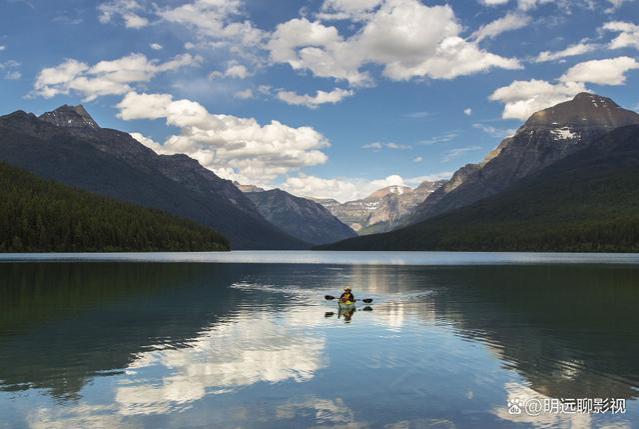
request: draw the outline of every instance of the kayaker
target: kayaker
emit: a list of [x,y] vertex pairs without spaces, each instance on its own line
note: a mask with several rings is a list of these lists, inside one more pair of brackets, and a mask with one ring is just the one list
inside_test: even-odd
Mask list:
[[351,288],[348,288],[348,287],[344,289],[344,293],[340,296],[340,301],[343,302],[355,302],[355,298],[351,291]]

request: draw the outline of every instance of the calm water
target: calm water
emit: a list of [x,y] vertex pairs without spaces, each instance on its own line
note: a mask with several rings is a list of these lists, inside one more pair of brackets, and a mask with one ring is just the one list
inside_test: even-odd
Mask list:
[[[181,256],[150,256],[156,262],[0,262],[0,428],[97,428],[128,427],[285,428],[289,427],[390,428],[630,428],[639,426],[639,265],[632,264],[634,255],[610,255],[576,265],[576,254],[561,263],[531,255],[496,254],[492,262],[486,253],[473,263],[467,254],[423,254],[419,257],[436,265],[401,265],[419,263],[397,254],[393,265],[366,265],[366,255],[323,254],[309,265],[304,252],[286,256],[288,264],[163,262]],[[626,415],[510,415],[507,400],[563,398],[625,398]],[[323,300],[324,294],[334,294],[350,284],[359,298],[375,298],[370,312],[361,307],[351,315],[339,314],[336,304]],[[262,262],[274,262],[270,252]],[[467,265],[454,265],[455,258]]]

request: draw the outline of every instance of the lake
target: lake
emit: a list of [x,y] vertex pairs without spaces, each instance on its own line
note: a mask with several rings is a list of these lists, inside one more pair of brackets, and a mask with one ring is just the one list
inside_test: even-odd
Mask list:
[[[639,426],[639,255],[389,252],[233,252],[220,254],[0,255],[0,332],[0,428],[299,428],[316,427],[404,429],[413,428],[596,428],[619,429]],[[556,404],[560,400],[613,399],[626,405],[626,413],[534,412],[530,404]],[[354,312],[339,312],[336,302],[324,300],[324,294],[337,295],[348,284],[358,298],[373,298],[370,308],[359,304]]]

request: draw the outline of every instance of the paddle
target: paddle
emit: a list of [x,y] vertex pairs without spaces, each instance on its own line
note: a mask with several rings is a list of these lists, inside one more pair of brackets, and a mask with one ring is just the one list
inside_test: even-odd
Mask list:
[[[373,299],[369,298],[365,299],[360,300],[365,303],[369,304],[373,302]],[[327,300],[332,300],[336,299],[336,297],[329,295],[325,295],[324,299],[325,298]],[[355,301],[360,301],[356,299]]]

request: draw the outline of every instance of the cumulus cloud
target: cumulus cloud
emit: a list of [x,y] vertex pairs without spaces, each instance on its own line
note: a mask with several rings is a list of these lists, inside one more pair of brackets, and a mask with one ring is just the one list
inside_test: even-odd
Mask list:
[[151,43],[149,46],[154,50],[162,50],[163,48],[164,47],[160,44],[156,43]]
[[247,89],[235,92],[234,95],[235,98],[247,100],[245,99],[251,99],[255,97],[255,95],[252,89],[251,88],[247,88]]
[[627,22],[617,21],[607,22],[603,27],[603,30],[612,32],[619,33],[609,44],[609,48],[614,49],[619,49],[629,47],[639,49],[639,25]]
[[189,54],[179,55],[164,63],[149,59],[144,55],[135,53],[112,61],[102,61],[92,66],[74,59],[69,59],[54,67],[42,69],[38,74],[34,86],[33,93],[46,98],[50,98],[60,94],[78,93],[87,101],[93,100],[99,96],[124,94],[131,91],[133,84],[147,82],[160,73],[177,70],[184,67],[199,65],[201,61],[200,57]]
[[184,153],[196,159],[205,166],[223,177],[245,183],[264,183],[303,167],[326,163],[328,157],[320,150],[331,145],[324,136],[312,128],[304,127],[293,128],[276,121],[261,126],[255,119],[210,113],[201,104],[187,99],[175,100],[169,94],[143,94],[132,92],[127,94],[117,106],[120,110],[119,117],[126,120],[137,119],[152,119],[165,118],[167,125],[179,128],[181,133],[169,137],[162,146],[163,153]]
[[164,8],[157,11],[158,16],[165,21],[185,26],[193,30],[197,36],[220,41],[231,41],[246,46],[255,46],[260,43],[265,35],[263,31],[255,27],[251,21],[243,18],[242,0],[194,0],[175,7]]
[[471,116],[473,111],[472,112],[472,108],[468,108],[464,109],[464,114],[467,116]]
[[504,103],[504,110],[502,114],[502,118],[507,119],[516,119],[525,120],[536,112],[556,104],[570,100],[577,94],[587,90],[582,82],[560,82],[555,84],[542,80],[537,80],[533,79],[528,81],[514,81],[510,85],[497,89],[489,98],[493,101],[498,101]]
[[233,61],[231,61],[227,66],[226,70],[222,71],[214,71],[209,74],[209,78],[213,79],[222,77],[238,79],[245,79],[251,75],[248,69],[243,65]]
[[390,186],[406,186],[415,187],[424,181],[433,181],[449,179],[452,175],[452,172],[447,171],[430,175],[406,178],[396,174],[379,179],[371,179],[347,177],[341,177],[329,179],[302,174],[295,177],[288,177],[284,183],[280,185],[281,188],[295,195],[314,198],[328,198],[335,199],[342,202],[352,201],[365,198],[377,190]]
[[560,60],[569,57],[581,55],[591,52],[598,48],[598,45],[590,43],[585,43],[584,42],[580,43],[574,44],[562,50],[556,51],[543,51],[536,57],[534,61],[539,63]]
[[159,154],[165,154],[164,148],[162,145],[156,142],[152,139],[138,132],[133,132],[129,134],[133,138],[145,146],[151,149]]
[[267,45],[272,61],[276,63],[287,63],[295,70],[307,70],[317,77],[328,77],[346,81],[355,86],[371,84],[371,76],[361,68],[369,63],[382,65],[384,76],[394,80],[406,80],[414,78],[451,79],[461,76],[473,74],[495,68],[515,69],[522,68],[518,60],[495,55],[460,37],[463,27],[458,23],[451,6],[427,6],[417,0],[386,0],[366,20],[358,31],[350,37],[343,37],[336,27],[326,25],[318,21],[312,22],[305,18],[297,18],[278,25]]
[[301,95],[291,91],[281,90],[277,92],[277,98],[286,103],[292,105],[302,105],[314,109],[323,104],[336,104],[343,100],[343,99],[354,95],[354,91],[337,88],[329,92],[326,92],[321,90],[317,91],[315,95],[311,95],[305,94]]
[[520,29],[527,26],[531,21],[530,17],[521,13],[509,13],[503,17],[489,23],[481,27],[473,35],[477,42],[481,41],[488,38],[494,38],[505,32]]
[[113,0],[102,3],[98,6],[99,16],[99,21],[105,24],[111,22],[117,17],[121,18],[127,28],[139,29],[149,25],[149,20],[140,13],[144,13],[144,9],[138,1],[134,0]]
[[594,60],[580,63],[570,68],[560,79],[562,82],[586,82],[604,85],[623,85],[626,80],[626,72],[639,68],[639,63],[633,58],[624,56],[620,57],[601,60]]

